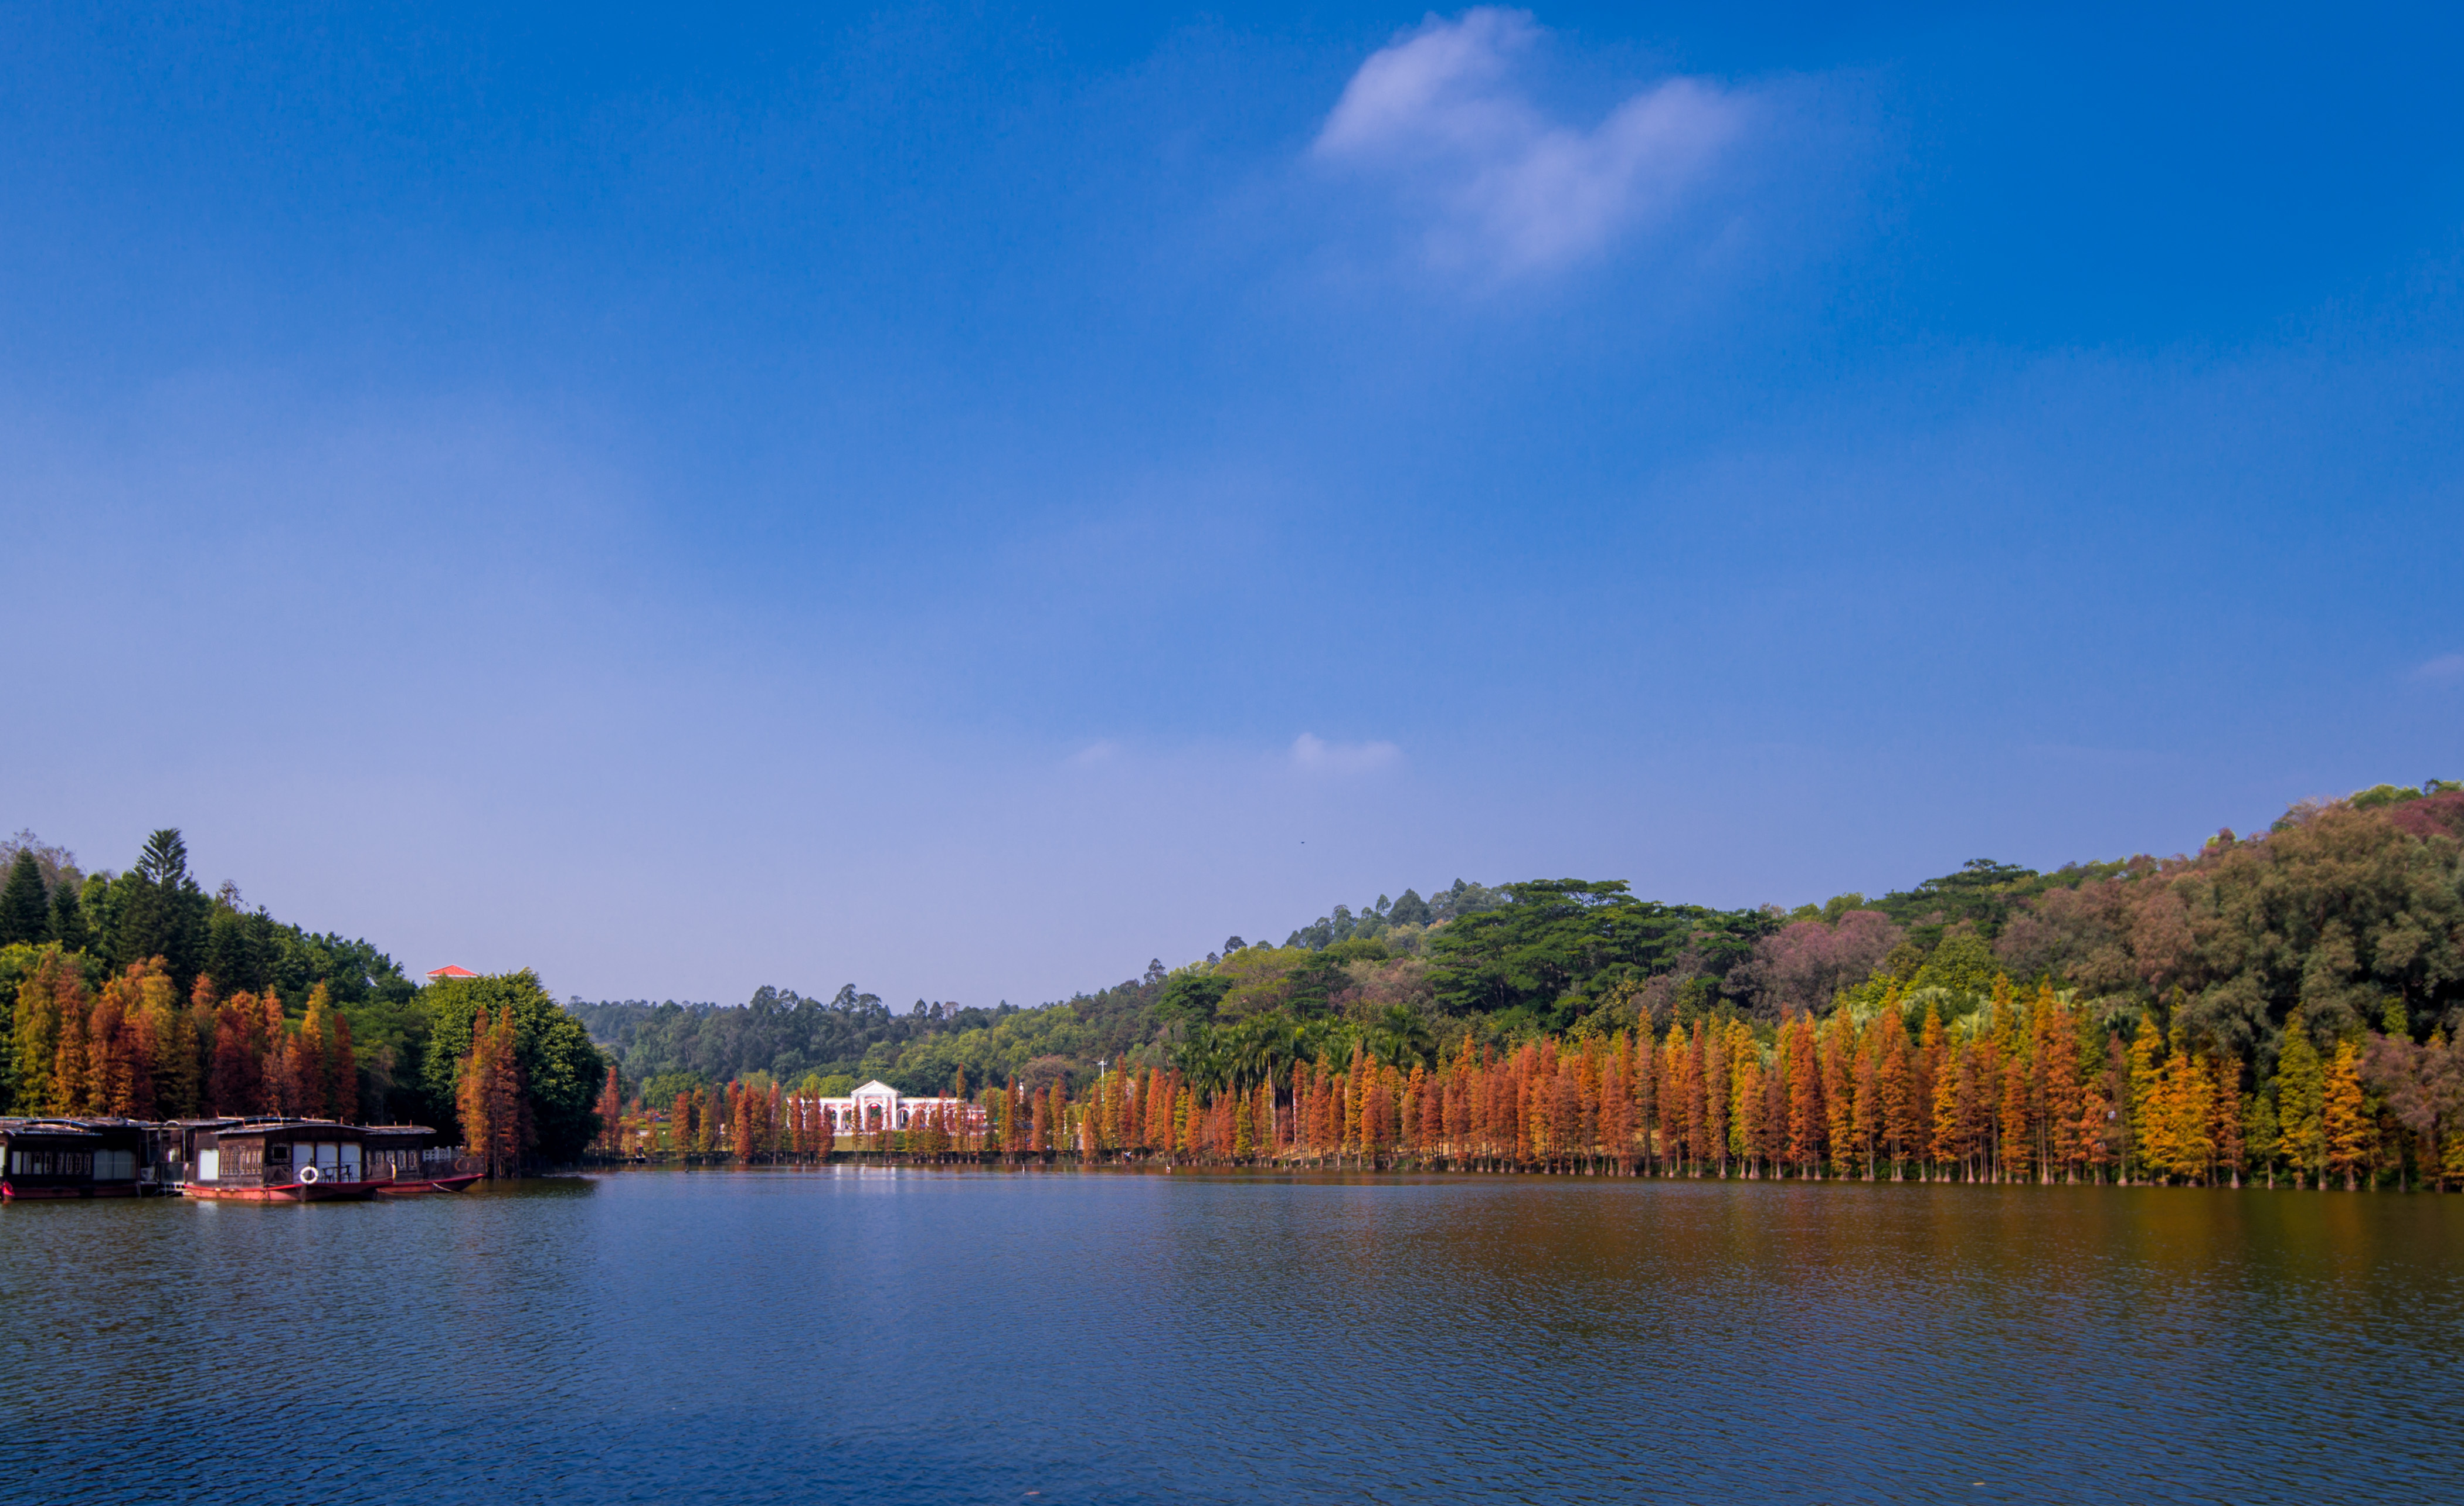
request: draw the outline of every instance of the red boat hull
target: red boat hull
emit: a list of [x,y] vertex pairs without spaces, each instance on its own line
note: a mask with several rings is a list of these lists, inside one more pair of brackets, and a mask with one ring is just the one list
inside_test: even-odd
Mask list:
[[184,1194],[189,1197],[227,1201],[294,1203],[342,1200],[366,1200],[385,1184],[370,1182],[345,1183],[339,1182],[295,1183],[265,1187],[225,1187],[193,1183],[184,1186]]
[[393,1197],[425,1195],[437,1192],[460,1192],[480,1180],[482,1174],[473,1172],[429,1179],[401,1180],[378,1186],[379,1196]]
[[136,1196],[135,1184],[118,1184],[77,1186],[28,1186],[0,1180],[0,1200],[72,1200]]

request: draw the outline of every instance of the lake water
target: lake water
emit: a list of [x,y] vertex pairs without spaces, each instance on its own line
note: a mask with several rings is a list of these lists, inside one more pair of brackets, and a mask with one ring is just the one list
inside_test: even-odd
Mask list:
[[11,1501],[356,1502],[1350,1500],[2464,1500],[2464,1198],[2393,1194],[1507,1178],[1331,1178],[843,1170],[631,1173],[410,1202],[293,1208],[161,1201],[0,1208],[0,1497]]

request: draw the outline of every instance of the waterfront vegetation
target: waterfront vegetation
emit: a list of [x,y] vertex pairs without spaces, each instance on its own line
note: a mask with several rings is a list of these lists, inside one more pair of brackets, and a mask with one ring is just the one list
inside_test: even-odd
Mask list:
[[[826,1000],[765,987],[746,1005],[556,1002],[530,972],[415,986],[375,947],[282,924],[190,879],[178,832],[157,832],[128,873],[90,875],[26,835],[0,855],[0,987],[12,1001],[0,1082],[14,1111],[143,1116],[257,1112],[406,1120],[445,1126],[499,1168],[579,1157],[790,1162],[848,1154],[1566,1170],[1643,1174],[2451,1187],[2464,1169],[2464,788],[2437,780],[2296,806],[2263,834],[2220,833],[2197,854],[2031,869],[1981,861],[1904,891],[1738,910],[1642,900],[1613,880],[1465,884],[1333,910],[1275,945],[1232,938],[1203,958],[1038,1008],[918,1002],[902,1014],[850,984]],[[826,1124],[817,1103],[877,1077],[910,1095],[962,1099],[966,1110],[851,1132]]]
[[[923,1005],[900,1017],[849,989],[828,1006],[776,993],[735,1015],[709,1006],[579,1006],[623,1060],[649,1068],[602,1146],[630,1156],[790,1160],[847,1152],[849,1140],[821,1131],[811,1102],[874,1076],[914,1094],[954,1091],[981,1106],[981,1122],[860,1136],[863,1152],[1394,1167],[1529,1168],[1653,1174],[2449,1187],[2464,1179],[2464,790],[2437,781],[2294,807],[2265,834],[2220,833],[2196,855],[2032,870],[1981,862],[1906,891],[1797,908],[1727,911],[1637,901],[1620,883],[1558,881],[1449,889],[1446,914],[1413,895],[1327,916],[1277,947],[1244,945],[1039,1011]],[[864,1050],[788,1078],[823,1037]],[[693,1059],[748,1061],[763,1064],[704,1076]]]
[[527,972],[415,986],[390,958],[367,942],[314,933],[243,907],[232,884],[209,895],[189,873],[187,847],[178,830],[156,831],[126,873],[81,874],[71,855],[22,832],[0,855],[0,1109],[19,1114],[155,1118],[260,1114],[435,1124],[506,1169],[529,1161],[573,1162],[600,1130],[591,1101],[604,1064],[583,1027]]

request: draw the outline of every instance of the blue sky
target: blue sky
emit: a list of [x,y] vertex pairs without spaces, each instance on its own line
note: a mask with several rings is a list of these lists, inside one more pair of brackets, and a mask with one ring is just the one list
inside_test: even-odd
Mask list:
[[674,11],[197,7],[178,19],[69,6],[0,7],[0,485],[18,694],[0,759],[6,821],[119,867],[154,825],[183,825],[203,874],[311,927],[370,936],[412,968],[536,966],[560,993],[738,999],[759,983],[983,1003],[1054,998],[1415,884],[1620,876],[1650,896],[1734,906],[1904,885],[1979,855],[2030,863],[2187,848],[2305,797],[2464,772],[2464,421],[2456,393],[2464,151],[2453,11],[2045,11],[1824,6],[1441,11],[1397,8],[803,11],[729,20]]

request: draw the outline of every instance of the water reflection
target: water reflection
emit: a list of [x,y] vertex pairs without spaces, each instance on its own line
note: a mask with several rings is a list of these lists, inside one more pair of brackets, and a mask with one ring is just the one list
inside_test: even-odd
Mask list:
[[863,1488],[880,1500],[1388,1499],[2445,1499],[2464,1494],[2453,1455],[2464,1201],[2430,1196],[1974,1186],[848,1171],[628,1174],[387,1205],[30,1205],[0,1210],[0,1394],[10,1399],[0,1458],[11,1497],[43,1501],[673,1500],[834,1497]]

